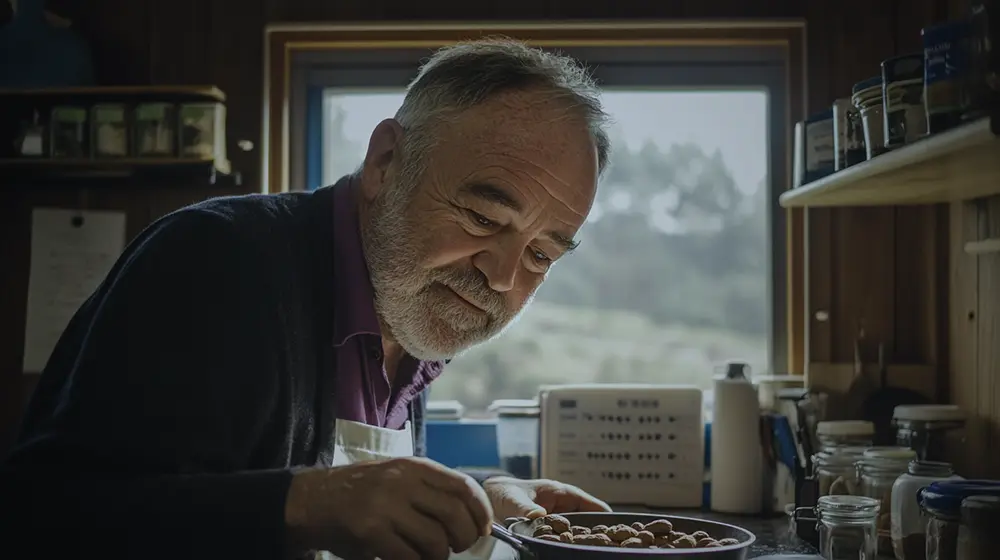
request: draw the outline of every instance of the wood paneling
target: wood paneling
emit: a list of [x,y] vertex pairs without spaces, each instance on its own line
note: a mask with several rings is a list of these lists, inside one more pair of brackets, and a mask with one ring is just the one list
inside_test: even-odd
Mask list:
[[1000,237],[1000,196],[973,203],[955,203],[950,207],[951,221],[949,243],[952,250],[950,261],[950,365],[949,388],[951,401],[963,407],[971,416],[964,441],[952,441],[951,450],[964,472],[977,477],[1000,477],[1000,253],[969,255],[962,249],[966,242]]
[[[485,20],[805,18],[808,23],[808,105],[812,112],[849,93],[852,83],[875,74],[882,58],[913,50],[918,44],[920,26],[939,17],[949,6],[945,0],[818,0],[807,2],[788,0],[683,0],[671,2],[614,1],[516,0],[456,3],[439,0],[418,3],[399,0],[366,0],[362,2],[333,2],[317,0],[177,0],[170,2],[111,0],[87,0],[83,2],[49,2],[75,21],[93,45],[101,83],[215,83],[228,94],[228,153],[235,169],[243,173],[246,192],[259,189],[261,173],[264,29],[267,22]],[[918,208],[882,209],[825,209],[809,211],[808,226],[790,219],[794,248],[791,276],[808,277],[809,307],[793,310],[792,324],[801,330],[808,326],[810,341],[799,353],[809,352],[809,361],[836,363],[850,360],[858,323],[863,322],[870,336],[885,340],[899,360],[938,364],[944,352],[933,341],[942,329],[932,323],[941,313],[936,297],[943,281],[921,276],[948,261],[939,236],[949,216]],[[27,265],[27,216],[36,195],[12,194],[0,212],[3,231],[4,295],[0,332],[6,337],[0,352],[0,410],[10,418],[17,414],[23,383],[20,366]],[[208,194],[201,192],[176,197],[150,192],[140,201],[127,194],[107,194],[106,207],[132,207],[129,224],[141,224],[168,209]],[[246,139],[254,147],[242,152],[237,144]],[[815,311],[827,311],[828,321],[817,321]],[[9,423],[0,418],[0,438]]]

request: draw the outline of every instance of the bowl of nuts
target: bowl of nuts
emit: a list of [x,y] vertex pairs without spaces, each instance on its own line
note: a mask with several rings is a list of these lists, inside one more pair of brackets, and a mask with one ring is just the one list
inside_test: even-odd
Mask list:
[[682,556],[686,558],[696,556],[705,560],[745,560],[750,546],[756,539],[753,533],[736,526],[694,518],[617,512],[613,513],[571,513],[562,515],[552,514],[532,520],[516,518],[507,520],[510,533],[535,557],[531,560],[566,560],[604,559],[611,553],[617,557]]

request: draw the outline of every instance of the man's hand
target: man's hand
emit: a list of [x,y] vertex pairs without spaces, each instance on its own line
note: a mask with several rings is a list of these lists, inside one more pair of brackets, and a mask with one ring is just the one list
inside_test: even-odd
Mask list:
[[468,549],[481,537],[489,534],[493,512],[482,488],[470,477],[424,458],[400,458],[329,469],[314,469],[297,472],[293,477],[286,500],[285,516],[291,554],[298,554],[307,550],[326,550],[346,560],[381,558],[395,560],[447,560],[451,551],[460,552]]
[[507,477],[494,477],[485,481],[483,485],[497,519],[502,520],[512,517],[522,517],[535,518],[550,513],[595,512],[610,512],[611,508],[605,503],[574,486],[550,480],[523,480]]

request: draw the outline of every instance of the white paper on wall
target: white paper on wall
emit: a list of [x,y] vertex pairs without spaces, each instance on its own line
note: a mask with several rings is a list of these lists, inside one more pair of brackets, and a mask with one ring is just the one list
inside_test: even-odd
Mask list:
[[38,373],[42,371],[55,345],[71,318],[102,282],[124,249],[126,216],[123,212],[105,211],[83,211],[66,209],[34,208],[32,217],[31,248],[23,369],[24,373]]

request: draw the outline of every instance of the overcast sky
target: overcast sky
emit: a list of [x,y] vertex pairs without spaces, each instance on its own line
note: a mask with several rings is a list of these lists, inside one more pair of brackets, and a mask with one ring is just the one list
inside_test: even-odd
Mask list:
[[[616,138],[623,140],[632,148],[637,148],[649,138],[664,149],[675,143],[692,142],[698,144],[709,154],[719,149],[739,188],[749,193],[767,175],[767,93],[762,91],[643,91],[611,90],[604,93],[603,100],[606,110],[613,116],[617,130]],[[350,141],[362,147],[356,161],[361,161],[371,131],[379,121],[394,114],[402,99],[402,91],[378,93],[364,92],[338,92],[331,90],[335,102],[346,112],[345,132]],[[351,170],[328,170],[326,184]]]

